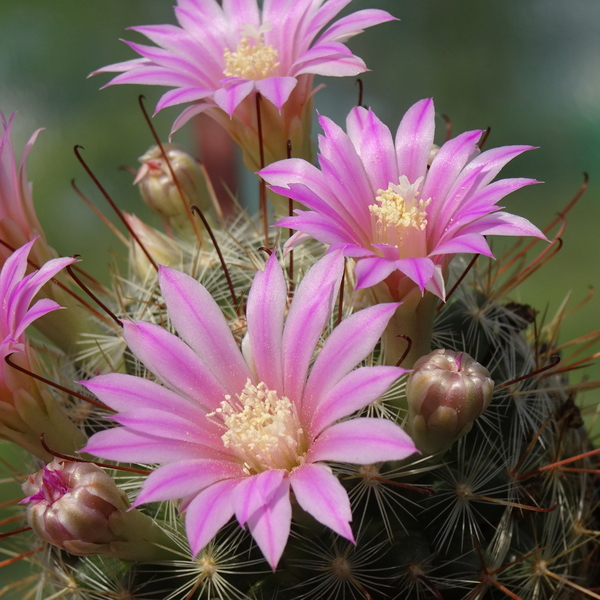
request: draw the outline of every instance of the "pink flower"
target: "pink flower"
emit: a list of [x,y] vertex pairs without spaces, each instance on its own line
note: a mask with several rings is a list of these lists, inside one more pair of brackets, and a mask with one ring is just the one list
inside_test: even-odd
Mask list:
[[238,106],[252,91],[258,91],[279,109],[285,104],[302,75],[353,76],[367,70],[363,61],[352,54],[342,42],[359,33],[365,28],[394,19],[388,12],[372,9],[362,10],[347,16],[330,26],[317,38],[318,34],[351,0],[265,0],[261,10],[256,0],[224,0],[222,8],[216,0],[179,0],[174,12],[181,27],[170,25],[131,27],[155,43],[158,47],[125,42],[143,57],[101,68],[95,72],[121,72],[109,84],[130,83],[167,86],[175,88],[165,93],[157,105],[157,111],[169,106],[191,102],[195,103],[183,112],[175,124],[175,130],[192,117],[208,108],[217,106],[231,117]]
[[434,146],[434,107],[432,99],[424,99],[412,106],[402,119],[394,141],[389,129],[369,110],[360,107],[352,109],[347,119],[347,133],[324,116],[319,119],[325,134],[319,139],[320,169],[300,159],[289,159],[268,166],[259,173],[276,193],[289,197],[305,205],[310,211],[296,210],[296,216],[281,219],[277,225],[298,230],[291,245],[311,236],[356,259],[357,289],[371,287],[385,280],[393,299],[399,301],[410,287],[418,286],[422,294],[425,289],[444,299],[444,273],[452,257],[458,253],[492,254],[484,235],[534,236],[545,239],[541,231],[524,218],[502,211],[497,203],[509,193],[537,181],[521,178],[492,181],[506,163],[531,146],[505,146],[480,153],[477,144],[482,134],[480,130],[468,131],[447,142],[439,149]]
[[[28,141],[22,154],[20,165],[17,166],[11,139],[11,129],[15,113],[7,121],[4,115],[0,110],[0,119],[4,131],[0,139],[0,238],[14,248],[21,246],[36,236],[43,235],[42,229],[37,219],[33,205],[30,184],[27,180],[26,159],[41,129],[37,130]],[[50,253],[44,241],[43,247],[38,243],[36,259],[43,263],[50,258]],[[12,252],[4,246],[0,246],[0,265]]]
[[268,259],[265,270],[257,273],[247,300],[247,333],[240,352],[221,310],[204,287],[185,274],[166,267],[160,268],[159,280],[169,315],[181,339],[159,326],[143,322],[125,322],[124,336],[132,351],[160,382],[118,373],[99,376],[84,384],[118,413],[114,418],[121,426],[94,434],[84,450],[110,460],[165,463],[147,478],[135,503],[180,499],[192,552],[196,555],[234,514],[242,527],[246,524],[271,566],[275,569],[289,537],[291,518],[290,489],[301,508],[345,538],[353,540],[350,503],[346,491],[324,461],[337,461],[363,464],[404,458],[416,451],[413,442],[399,426],[386,419],[364,418],[344,419],[381,396],[404,370],[395,367],[377,366],[352,369],[371,353],[397,304],[383,304],[360,311],[343,321],[329,336],[309,370],[319,338],[331,312],[344,267],[340,251],[327,255],[307,272],[288,309],[285,277],[274,254]]
[[12,392],[19,387],[30,388],[32,383],[31,378],[20,373],[6,364],[4,358],[12,353],[17,353],[13,360],[29,365],[29,352],[25,337],[25,329],[43,315],[61,308],[55,301],[47,298],[40,299],[30,308],[31,302],[45,284],[58,274],[64,267],[77,261],[72,258],[59,258],[48,261],[38,271],[25,275],[28,268],[28,256],[37,237],[14,252],[6,261],[0,273],[0,362],[0,401],[13,404]]

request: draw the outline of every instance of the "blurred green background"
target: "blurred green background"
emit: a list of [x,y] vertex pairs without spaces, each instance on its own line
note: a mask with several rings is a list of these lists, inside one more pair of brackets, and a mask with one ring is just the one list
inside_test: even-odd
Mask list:
[[[590,174],[590,188],[569,218],[563,249],[553,261],[520,287],[519,300],[552,314],[570,290],[573,306],[587,295],[589,286],[600,287],[600,3],[589,0],[501,0],[355,0],[345,12],[370,7],[386,9],[402,20],[368,30],[348,44],[374,70],[362,76],[365,102],[394,130],[405,110],[418,99],[433,96],[438,112],[450,116],[454,132],[490,126],[492,131],[486,147],[508,144],[529,144],[541,147],[515,160],[503,172],[503,176],[533,177],[545,182],[507,198],[507,208],[544,227],[570,200],[581,184],[583,170]],[[137,106],[137,94],[144,93],[151,110],[162,90],[144,86],[117,86],[98,91],[110,76],[85,77],[94,69],[137,56],[117,38],[144,40],[125,28],[130,25],[175,23],[170,0],[1,0],[0,5],[0,107],[7,115],[18,110],[13,136],[18,153],[35,128],[45,127],[30,157],[29,168],[38,215],[52,245],[62,254],[79,253],[92,273],[105,278],[110,247],[122,252],[119,244],[70,188],[72,177],[107,215],[111,213],[73,155],[73,145],[83,144],[85,158],[121,207],[142,216],[149,215],[131,184],[131,175],[118,169],[122,165],[134,165],[153,141]],[[358,97],[354,79],[326,79],[327,88],[317,94],[315,107],[341,124]],[[595,297],[567,321],[560,338],[564,341],[600,327],[600,298]],[[178,108],[160,112],[154,123],[165,138]],[[176,135],[175,141],[193,147],[190,127]],[[600,367],[589,370],[591,379],[600,379]],[[242,188],[241,197],[255,195],[254,184],[248,190]],[[443,138],[443,120],[438,120],[440,142]],[[585,400],[592,403],[599,392],[592,392]]]

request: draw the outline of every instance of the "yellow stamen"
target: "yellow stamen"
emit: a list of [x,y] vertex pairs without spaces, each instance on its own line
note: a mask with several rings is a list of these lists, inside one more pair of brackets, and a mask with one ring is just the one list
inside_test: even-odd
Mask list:
[[416,256],[422,255],[423,232],[428,224],[426,207],[430,204],[431,199],[424,200],[416,198],[422,177],[411,185],[406,177],[402,176],[398,184],[390,183],[387,189],[378,189],[374,204],[369,206],[369,210],[372,216],[372,222],[374,242],[397,247],[402,255],[403,249],[410,250],[411,255]]
[[221,408],[207,416],[220,415],[227,430],[222,437],[224,445],[234,451],[243,463],[248,474],[255,474],[270,469],[291,469],[302,464],[307,450],[306,436],[300,424],[294,406],[286,396],[279,397],[276,392],[268,389],[265,383],[261,382],[256,386],[248,380],[242,393],[237,395],[237,401],[228,395],[221,404]]
[[224,52],[225,68],[223,72],[226,77],[238,77],[255,80],[262,79],[271,76],[276,68],[281,63],[277,62],[278,52],[273,46],[264,44],[264,32],[269,30],[268,24],[258,28],[247,25],[242,28],[243,36],[234,53],[227,48]]

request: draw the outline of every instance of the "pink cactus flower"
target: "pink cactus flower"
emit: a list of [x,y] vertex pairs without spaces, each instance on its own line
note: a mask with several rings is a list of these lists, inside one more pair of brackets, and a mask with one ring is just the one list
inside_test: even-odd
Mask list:
[[275,569],[287,543],[291,522],[290,489],[300,507],[341,536],[353,541],[350,504],[346,491],[324,461],[336,461],[363,464],[404,458],[416,451],[411,439],[399,426],[385,418],[346,418],[381,396],[405,370],[396,367],[378,366],[354,368],[373,351],[397,304],[381,304],[355,313],[331,332],[310,368],[319,339],[330,315],[345,264],[341,252],[332,252],[308,270],[288,309],[285,277],[275,255],[268,259],[265,270],[257,273],[247,299],[247,332],[240,350],[219,307],[201,284],[177,270],[161,266],[159,280],[170,318],[180,337],[173,335],[160,326],[143,322],[125,322],[124,335],[129,347],[159,381],[118,373],[99,376],[83,384],[119,413],[113,417],[121,426],[94,434],[84,450],[110,460],[163,464],[146,479],[135,504],[181,498],[180,509],[186,513],[186,531],[195,556],[234,514],[241,526],[247,525],[271,567]]
[[224,0],[222,7],[216,0],[178,0],[175,13],[180,26],[166,25],[131,27],[155,43],[158,47],[125,42],[143,57],[101,68],[94,73],[120,72],[109,84],[131,83],[168,86],[175,88],[164,94],[157,106],[157,111],[166,107],[191,102],[195,103],[178,118],[175,129],[193,116],[208,108],[217,106],[230,116],[247,96],[256,90],[281,110],[302,75],[353,76],[367,70],[363,61],[352,53],[343,43],[366,28],[393,19],[386,11],[372,9],[362,10],[345,17],[330,26],[317,38],[323,27],[335,17],[351,0],[266,0],[261,10],[256,0]]
[[[35,131],[24,148],[19,166],[17,164],[11,139],[11,128],[16,112],[7,120],[0,110],[0,119],[3,128],[3,132],[0,138],[0,238],[13,248],[18,248],[36,236],[43,236],[43,232],[36,215],[33,204],[30,184],[27,180],[26,159],[41,129]],[[51,255],[45,242],[34,249],[35,259],[41,263],[49,259]],[[0,245],[0,266],[13,251],[5,246]]]
[[311,236],[357,260],[355,270],[357,289],[371,287],[385,280],[392,299],[402,301],[407,289],[417,286],[422,294],[426,289],[444,300],[445,294],[444,275],[451,258],[458,253],[476,253],[493,256],[484,235],[496,235],[545,237],[540,230],[524,218],[503,211],[497,203],[510,192],[537,181],[518,177],[491,182],[506,163],[531,147],[527,146],[506,146],[481,152],[477,144],[483,132],[479,130],[468,131],[448,141],[438,148],[434,144],[434,105],[432,99],[424,99],[412,106],[402,119],[394,140],[390,131],[371,110],[359,107],[352,109],[347,118],[347,133],[326,117],[319,118],[325,134],[319,138],[320,169],[300,159],[289,159],[268,166],[259,173],[276,193],[292,198],[307,207],[308,211],[296,210],[296,216],[281,219],[276,225],[299,230],[291,241],[291,245]]
[[72,258],[56,258],[45,263],[38,271],[25,275],[28,268],[28,257],[37,238],[35,238],[16,251],[7,259],[0,273],[0,343],[0,402],[12,403],[12,391],[21,386],[24,378],[28,381],[27,389],[33,381],[5,364],[5,357],[13,353],[20,355],[13,358],[18,362],[24,362],[29,366],[28,349],[25,336],[25,329],[39,318],[48,313],[63,308],[53,300],[46,298],[39,299],[34,305],[30,307],[31,302],[45,284],[59,273],[64,267],[78,261]]

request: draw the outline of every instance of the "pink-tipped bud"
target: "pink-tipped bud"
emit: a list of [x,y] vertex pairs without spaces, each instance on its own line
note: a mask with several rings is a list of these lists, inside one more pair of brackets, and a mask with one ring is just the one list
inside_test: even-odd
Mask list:
[[[170,168],[158,146],[153,146],[140,159],[142,165],[138,172],[134,183],[139,184],[140,193],[148,206],[175,229],[180,230],[189,228],[189,207],[196,204],[201,210],[205,211],[212,205],[211,196],[212,189],[202,168],[197,161],[183,150],[172,144],[162,144],[170,164]],[[174,180],[171,169],[176,177],[177,185]]]
[[419,449],[426,454],[432,454],[446,450],[458,439],[470,431],[474,421],[487,407],[491,401],[494,385],[488,370],[467,354],[443,349],[438,349],[416,361],[414,368],[407,382],[406,393],[409,409],[407,429]]
[[116,535],[111,525],[117,515],[125,513],[129,506],[126,495],[116,487],[115,482],[100,468],[94,464],[56,459],[39,471],[29,477],[22,487],[27,496],[22,502],[28,502],[27,513],[29,524],[38,535],[50,543],[73,554],[80,555],[110,553],[110,542],[124,541]]
[[77,462],[61,459],[56,459],[31,476],[22,485],[23,492],[28,495],[21,503],[27,503],[27,519],[33,531],[51,544],[76,555],[102,554],[127,560],[148,562],[173,558],[173,541],[152,518],[130,507],[126,494],[117,487],[113,479],[93,463]]

